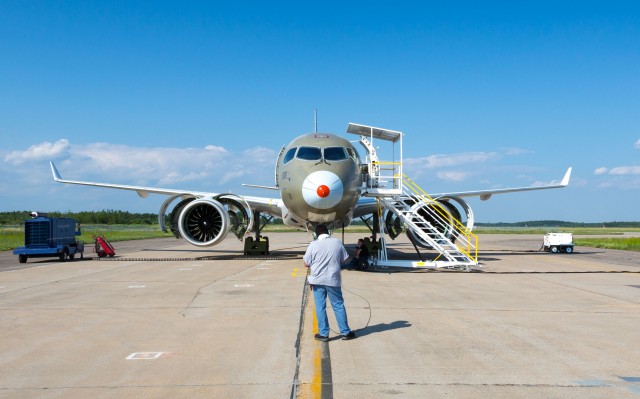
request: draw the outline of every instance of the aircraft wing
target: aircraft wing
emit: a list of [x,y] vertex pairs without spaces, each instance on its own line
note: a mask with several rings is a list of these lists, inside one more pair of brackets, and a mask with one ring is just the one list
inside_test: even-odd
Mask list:
[[572,167],[569,167],[566,172],[560,183],[553,183],[546,185],[531,186],[525,187],[512,188],[466,191],[446,193],[436,193],[430,194],[431,197],[436,198],[445,196],[446,197],[467,197],[478,196],[482,200],[487,200],[496,194],[530,191],[548,189],[561,188],[566,187],[569,183],[572,170]]
[[[454,192],[442,193],[429,193],[430,196],[435,199],[442,197],[456,197],[460,198],[477,196],[482,200],[487,200],[496,194],[530,191],[548,189],[561,188],[566,187],[569,183],[572,170],[570,166],[566,172],[560,183],[553,183],[546,185],[533,186],[513,188],[496,189]],[[367,197],[361,197],[354,210],[353,215],[354,217],[358,217],[374,213],[378,210],[378,205],[375,198]]]
[[[50,165],[54,181],[61,183],[100,187],[124,190],[135,191],[141,197],[146,199],[150,193],[164,195],[191,195],[196,197],[215,196],[219,193],[180,190],[174,189],[160,188],[126,185],[106,183],[67,180],[62,178],[54,163],[50,160]],[[244,196],[242,198],[248,203],[252,210],[269,213],[277,217],[282,217],[280,209],[281,202],[281,198],[248,197]]]

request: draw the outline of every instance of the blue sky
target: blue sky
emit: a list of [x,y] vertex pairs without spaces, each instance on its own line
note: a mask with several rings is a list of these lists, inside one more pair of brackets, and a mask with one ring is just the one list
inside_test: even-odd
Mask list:
[[527,186],[559,180],[568,166],[575,168],[571,184],[567,189],[495,196],[488,201],[470,200],[477,221],[489,222],[555,219],[586,222],[639,220],[640,164],[640,7],[633,2],[530,2],[348,2],[172,2],[154,1],[66,2],[6,1],[0,5],[0,210],[72,211],[110,209],[156,212],[164,197],[138,198],[134,193],[56,184],[51,180],[48,161],[53,159],[65,178],[269,196],[275,193],[242,188],[241,183],[272,185],[275,158],[281,147],[296,136],[313,130],[313,110],[318,108],[319,130],[343,135],[349,121],[404,131],[405,171],[430,192]]

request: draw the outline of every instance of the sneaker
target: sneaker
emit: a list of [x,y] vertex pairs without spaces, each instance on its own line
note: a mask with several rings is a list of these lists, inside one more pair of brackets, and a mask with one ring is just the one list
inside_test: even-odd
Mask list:
[[319,334],[315,334],[314,338],[319,341],[326,342],[330,341],[328,336],[324,336]]
[[356,338],[356,334],[352,331],[345,335],[343,335],[342,340],[350,340]]

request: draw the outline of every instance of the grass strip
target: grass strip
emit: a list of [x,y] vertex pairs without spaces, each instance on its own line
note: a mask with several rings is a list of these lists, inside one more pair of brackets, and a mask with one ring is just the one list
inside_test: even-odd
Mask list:
[[574,239],[574,244],[578,246],[583,246],[599,248],[610,249],[634,251],[640,251],[640,237],[632,237],[630,238],[584,238]]
[[[88,245],[94,244],[93,235],[103,235],[110,241],[114,242],[153,238],[172,237],[172,233],[163,233],[158,226],[112,225],[82,225],[82,234],[78,239]],[[562,229],[516,228],[503,229],[485,228],[474,229],[474,233],[485,234],[539,234],[542,241],[542,236],[548,231],[570,232],[576,235],[594,235],[598,234],[621,235],[625,232],[636,231],[640,229],[630,229],[626,228],[616,229],[588,228]],[[636,251],[640,251],[640,237],[622,238],[574,238],[574,244],[579,246]],[[0,251],[12,250],[24,244],[24,227],[0,227]],[[281,225],[268,225],[262,233],[275,232],[295,232],[300,230]],[[344,230],[348,233],[370,233],[366,227],[357,225],[348,227]]]

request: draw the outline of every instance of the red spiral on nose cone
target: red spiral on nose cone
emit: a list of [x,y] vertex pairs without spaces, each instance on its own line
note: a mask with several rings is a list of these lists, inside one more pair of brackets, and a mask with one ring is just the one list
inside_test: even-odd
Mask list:
[[324,185],[322,185],[317,188],[317,192],[318,196],[322,198],[326,198],[330,194],[330,190],[328,186]]

